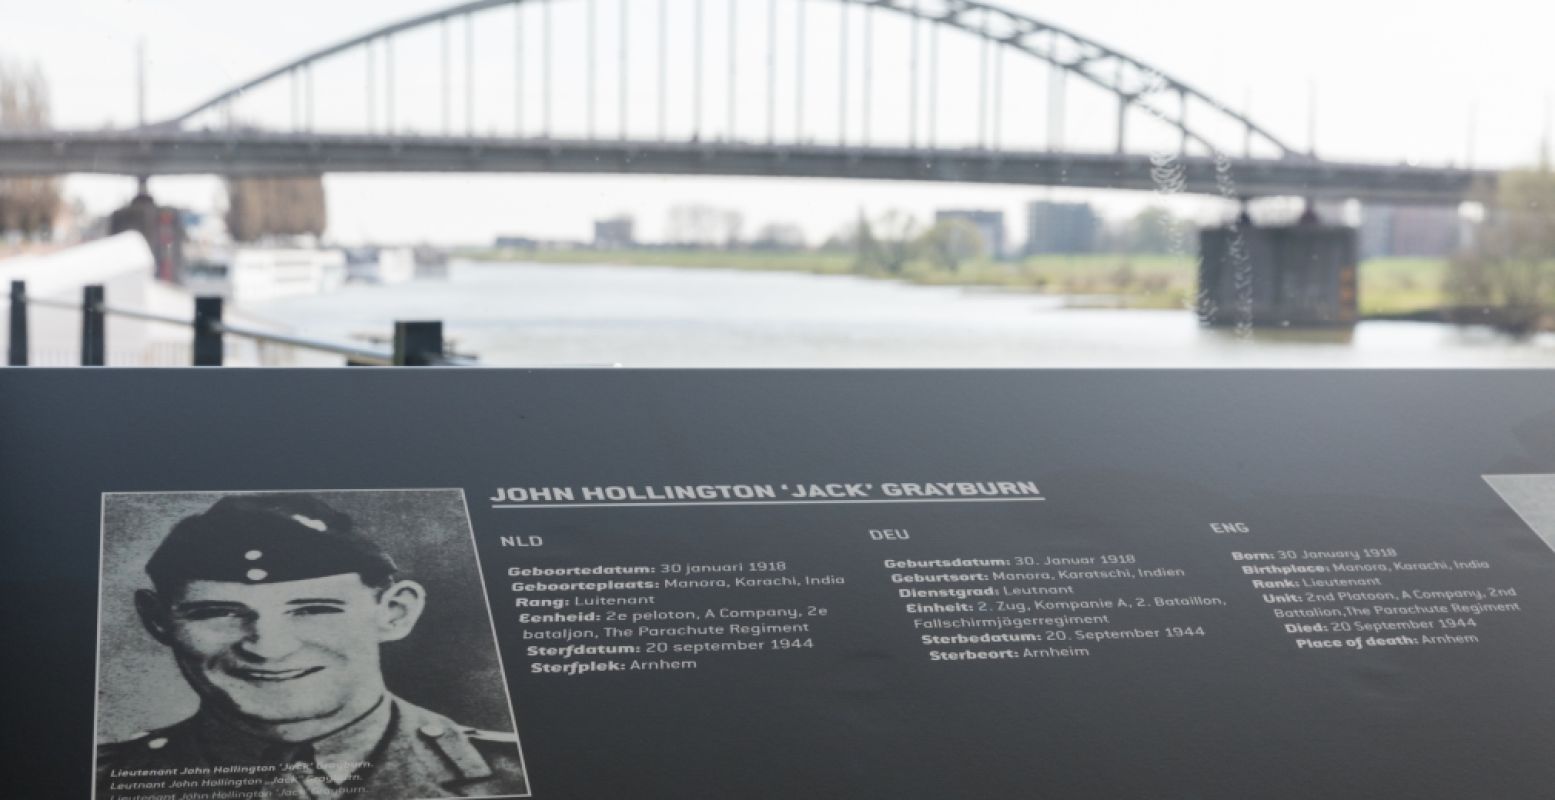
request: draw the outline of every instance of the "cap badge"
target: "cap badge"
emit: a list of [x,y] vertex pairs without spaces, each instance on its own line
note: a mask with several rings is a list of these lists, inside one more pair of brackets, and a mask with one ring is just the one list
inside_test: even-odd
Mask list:
[[324,521],[306,516],[301,514],[294,514],[290,517],[295,521],[304,526],[319,532],[325,532],[327,529],[327,525]]

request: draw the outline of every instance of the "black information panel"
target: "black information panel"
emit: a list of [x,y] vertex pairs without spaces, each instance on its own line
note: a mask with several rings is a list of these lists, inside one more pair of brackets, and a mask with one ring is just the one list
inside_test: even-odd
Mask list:
[[1547,798],[1555,794],[1555,391],[1552,372],[1056,371],[119,371],[0,371],[0,564],[6,625],[4,798],[212,799],[365,797],[710,798]]

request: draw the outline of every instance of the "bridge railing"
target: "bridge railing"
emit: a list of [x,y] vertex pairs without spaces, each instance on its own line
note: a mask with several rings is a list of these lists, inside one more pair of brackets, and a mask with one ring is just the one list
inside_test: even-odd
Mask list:
[[28,308],[32,306],[79,311],[81,315],[80,366],[104,366],[106,362],[106,319],[112,317],[192,328],[193,335],[192,366],[223,366],[225,359],[225,336],[236,336],[264,344],[281,345],[314,352],[342,356],[350,366],[477,366],[472,356],[449,353],[445,347],[441,321],[395,321],[392,349],[377,348],[290,335],[234,324],[223,320],[223,298],[216,296],[196,297],[193,319],[106,305],[102,284],[83,286],[81,303],[28,297],[25,281],[12,280],[9,293],[10,320],[7,365],[24,366],[29,364]]

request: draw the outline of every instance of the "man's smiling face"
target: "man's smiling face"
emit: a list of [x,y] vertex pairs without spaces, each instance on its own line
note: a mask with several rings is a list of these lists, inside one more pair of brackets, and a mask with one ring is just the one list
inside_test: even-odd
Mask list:
[[387,598],[354,573],[253,585],[227,581],[193,580],[165,601],[165,633],[181,671],[202,700],[218,710],[257,724],[283,725],[352,715],[376,702],[384,691],[379,649],[383,636]]

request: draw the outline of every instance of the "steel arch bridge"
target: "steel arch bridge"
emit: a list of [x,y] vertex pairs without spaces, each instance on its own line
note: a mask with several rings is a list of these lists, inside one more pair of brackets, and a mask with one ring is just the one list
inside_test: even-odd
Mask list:
[[[1214,150],[1221,150],[1188,123],[1189,102],[1202,106],[1213,116],[1225,117],[1244,130],[1247,148],[1256,140],[1272,146],[1280,156],[1293,156],[1296,152],[1268,130],[1185,82],[1117,50],[1056,25],[994,5],[973,0],[830,0],[830,2],[890,12],[913,20],[962,32],[992,45],[1042,61],[1114,95],[1118,101],[1116,151],[1124,153],[1127,113],[1132,107],[1180,131],[1184,146],[1190,139]],[[200,114],[228,105],[266,84],[308,71],[318,62],[358,48],[370,47],[401,33],[494,9],[567,1],[563,0],[474,0],[381,27],[303,55],[219,93],[163,123],[167,127],[180,127]],[[769,67],[776,69],[776,52],[767,54]],[[769,20],[778,0],[767,0]],[[749,0],[729,0],[731,9],[742,2],[749,5]],[[589,47],[592,62],[595,48],[591,40]],[[704,4],[695,2],[699,17]],[[592,10],[595,0],[583,0]],[[1159,102],[1170,97],[1176,104]]]
[[[1473,171],[1327,162],[1297,151],[1270,130],[1177,76],[1061,26],[977,0],[641,0],[473,0],[379,27],[299,56],[229,88],[168,119],[127,131],[0,134],[0,174],[77,171],[140,175],[198,173],[261,175],[413,171],[571,172],[782,176],[955,181],[1197,192],[1234,198],[1275,194],[1454,203],[1487,176]],[[440,134],[421,134],[400,117],[409,100],[397,90],[396,43],[425,32],[440,33]],[[366,57],[361,124],[318,126],[314,72],[354,54]],[[1064,118],[1071,78],[1110,101],[1110,141],[1067,145]],[[511,10],[511,75],[475,65],[476,33],[500,26],[503,9]],[[512,127],[478,132],[477,114],[489,116],[474,87],[495,82],[511,85]],[[289,89],[290,124],[256,124],[239,110],[251,97]],[[455,132],[451,26],[464,22],[464,135]],[[564,84],[584,80],[563,105],[587,118],[570,130],[555,122],[559,49],[583,62],[561,72]],[[1046,69],[1046,115],[1016,125],[1011,143],[1005,108],[1033,109],[1031,64]],[[945,92],[941,54],[956,43],[978,64],[976,82],[961,77]],[[966,98],[969,83],[975,83],[975,133],[952,141],[942,129],[966,116],[946,111]],[[580,41],[554,35],[553,7],[581,16]],[[1006,54],[1028,71],[1012,104],[1006,78]],[[600,11],[615,14],[615,49],[601,52]],[[602,136],[601,94],[616,101],[614,132]],[[690,86],[669,84],[670,64],[692,61]],[[815,67],[817,37],[837,48],[819,76]],[[708,44],[708,18],[727,25],[721,48]],[[707,111],[718,101],[710,89],[722,89],[723,124],[710,123]],[[751,45],[750,24],[764,17],[764,40]],[[617,68],[607,92],[600,92],[602,65]],[[671,30],[692,40],[688,47],[670,47]],[[881,107],[891,107],[889,132],[880,134]],[[791,98],[793,110],[780,115],[778,101]],[[640,45],[656,27],[657,47]],[[816,108],[822,97],[836,101],[835,108]],[[642,98],[651,95],[655,105],[642,114]],[[671,1],[682,14],[672,26]]]

